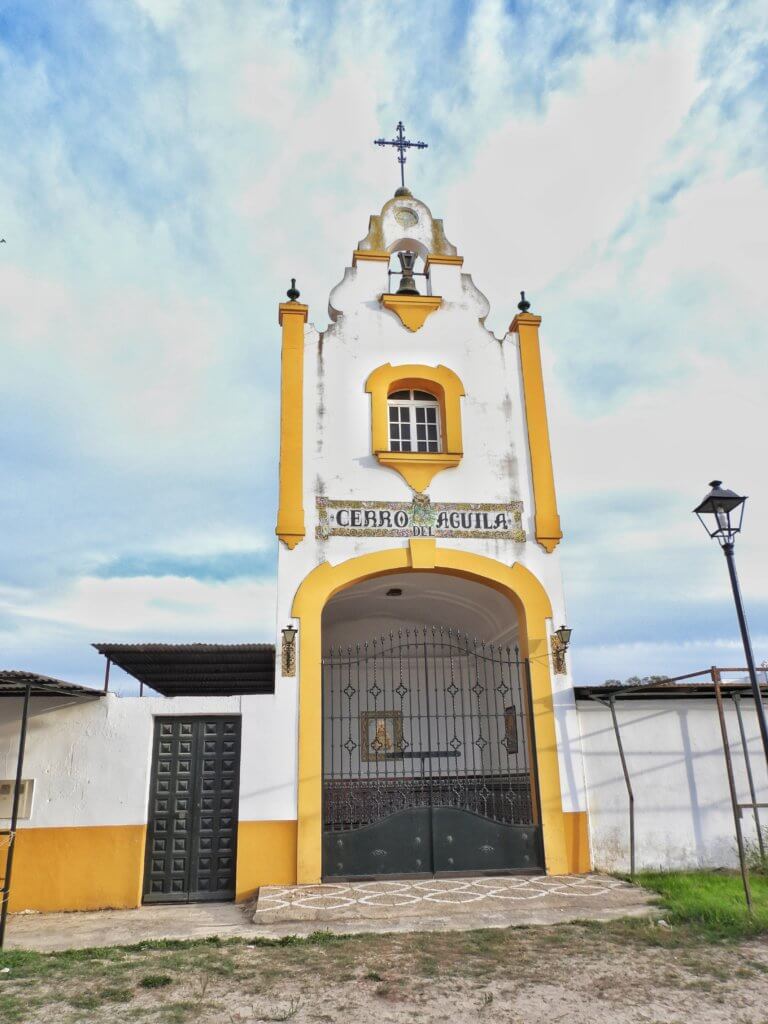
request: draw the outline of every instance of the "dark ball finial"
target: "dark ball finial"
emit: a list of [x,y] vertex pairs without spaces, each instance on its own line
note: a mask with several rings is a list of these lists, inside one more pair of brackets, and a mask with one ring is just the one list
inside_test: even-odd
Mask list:
[[287,296],[290,302],[295,302],[300,298],[300,293],[296,286],[296,279],[292,277],[291,282],[291,288],[287,292]]
[[531,303],[525,299],[525,291],[521,291],[521,300],[518,304],[517,307],[521,312],[526,313],[530,309]]

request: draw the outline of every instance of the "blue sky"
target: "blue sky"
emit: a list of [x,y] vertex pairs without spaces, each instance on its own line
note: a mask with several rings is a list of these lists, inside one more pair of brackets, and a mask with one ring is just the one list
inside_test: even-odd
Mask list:
[[751,495],[738,557],[759,661],[768,656],[765,447],[768,194],[768,14],[763,3],[412,2],[240,3],[217,0],[90,0],[69,4],[0,2],[0,236],[0,506],[0,664],[96,683],[104,669],[90,641],[272,639],[279,342],[275,306],[295,275],[317,327],[325,326],[328,294],[396,181],[395,161],[370,143],[402,120],[430,149],[408,161],[409,182],[439,217],[492,306],[488,326],[503,334],[523,287],[541,315],[553,443],[565,540],[561,547],[577,682],[741,662],[722,558],[689,513],[715,475]]

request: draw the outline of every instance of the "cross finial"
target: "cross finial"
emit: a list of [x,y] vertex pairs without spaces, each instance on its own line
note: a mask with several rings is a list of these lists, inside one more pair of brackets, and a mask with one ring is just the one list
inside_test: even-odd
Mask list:
[[428,144],[422,141],[411,141],[406,139],[403,122],[399,121],[396,128],[397,134],[395,138],[388,140],[382,138],[374,140],[374,144],[381,146],[392,146],[397,148],[398,152],[398,163],[400,164],[401,182],[401,188],[405,189],[404,176],[404,166],[406,162],[405,150],[409,148],[414,148],[421,149],[428,148]]

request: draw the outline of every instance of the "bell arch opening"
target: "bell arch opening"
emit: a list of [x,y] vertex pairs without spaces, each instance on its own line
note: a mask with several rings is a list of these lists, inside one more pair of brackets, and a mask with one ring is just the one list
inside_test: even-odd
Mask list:
[[516,608],[507,595],[492,586],[446,572],[409,570],[369,577],[335,593],[324,606],[322,617],[322,759],[323,877],[327,879],[460,874],[537,873],[545,870],[534,770],[535,761],[528,666],[518,649],[521,625]]

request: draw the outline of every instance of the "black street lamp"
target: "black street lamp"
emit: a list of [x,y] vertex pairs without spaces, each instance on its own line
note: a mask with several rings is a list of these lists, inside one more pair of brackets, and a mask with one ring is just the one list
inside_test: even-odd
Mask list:
[[748,628],[734,558],[734,539],[741,529],[746,497],[722,487],[722,481],[717,480],[710,482],[711,490],[694,511],[710,537],[718,540],[726,558],[741,635],[766,759],[768,761],[768,725],[756,672]]

